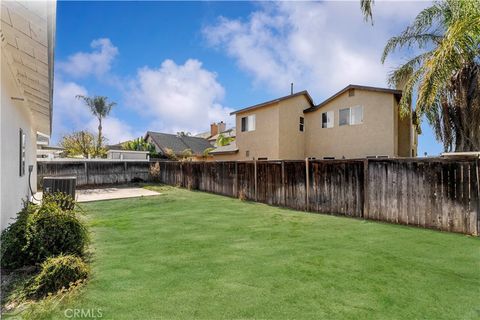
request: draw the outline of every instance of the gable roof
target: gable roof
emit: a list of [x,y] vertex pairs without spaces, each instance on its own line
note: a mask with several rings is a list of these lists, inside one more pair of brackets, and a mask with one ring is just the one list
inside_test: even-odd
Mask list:
[[145,136],[145,140],[149,135],[152,140],[161,151],[165,153],[166,149],[170,149],[176,154],[181,154],[184,150],[189,149],[196,155],[203,155],[204,150],[212,147],[208,140],[198,137],[163,133],[148,131]]
[[219,146],[217,147],[213,150],[208,153],[214,155],[217,154],[223,154],[234,153],[238,152],[238,149],[235,141],[234,141],[229,144],[225,146]]
[[322,107],[328,103],[332,101],[344,93],[351,89],[355,89],[359,90],[377,92],[390,93],[394,95],[397,99],[400,99],[402,95],[402,91],[393,89],[386,88],[374,87],[358,85],[351,84],[346,87],[333,95],[319,104],[317,105],[304,110],[304,113],[312,112]]
[[252,110],[260,108],[265,106],[283,101],[292,98],[303,95],[306,97],[312,107],[314,107],[314,105],[313,100],[309,94],[306,90],[304,90],[293,94],[292,94],[285,96],[272,100],[261,103],[235,111],[230,113],[230,115],[233,115],[238,113]]

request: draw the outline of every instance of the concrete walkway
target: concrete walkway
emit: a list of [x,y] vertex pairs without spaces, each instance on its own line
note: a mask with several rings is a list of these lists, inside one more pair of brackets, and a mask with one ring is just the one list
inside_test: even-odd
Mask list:
[[[106,200],[119,199],[139,197],[149,196],[160,195],[160,193],[142,188],[136,187],[105,187],[107,188],[86,189],[82,189],[76,190],[76,198],[77,202],[86,202]],[[35,198],[40,200],[42,197],[42,192],[35,193]]]

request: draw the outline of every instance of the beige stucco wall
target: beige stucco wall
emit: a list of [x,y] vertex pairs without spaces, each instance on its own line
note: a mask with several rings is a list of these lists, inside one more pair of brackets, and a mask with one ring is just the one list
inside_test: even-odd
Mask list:
[[[0,140],[1,148],[0,165],[1,169],[0,182],[0,188],[1,204],[0,209],[1,221],[0,225],[2,230],[10,224],[18,211],[22,208],[22,200],[26,200],[29,196],[28,177],[28,166],[33,164],[34,168],[31,177],[32,188],[36,191],[36,132],[33,128],[32,117],[30,110],[26,103],[21,101],[11,99],[11,97],[22,97],[13,79],[13,75],[8,66],[2,52],[1,63],[1,100],[0,123]],[[25,175],[20,178],[19,171],[19,154],[20,150],[19,133],[19,129],[23,129],[26,136],[26,152]]]
[[[237,160],[251,160],[265,157],[269,159],[279,159],[279,113],[278,102],[269,106],[267,106],[249,111],[243,112],[236,114],[236,122],[237,132],[236,143],[239,150],[237,154]],[[253,131],[241,132],[241,118],[250,115],[255,115],[255,130]],[[248,150],[249,152],[249,156],[245,155]]]
[[[305,156],[321,159],[325,157],[346,158],[355,158],[379,155],[392,157],[396,156],[397,141],[396,122],[396,115],[394,109],[395,97],[389,93],[355,90],[355,95],[351,97],[346,92],[314,112],[306,113],[306,125]],[[360,105],[364,107],[364,118],[362,124],[354,125],[339,126],[339,110],[348,107],[353,107]],[[334,128],[322,128],[322,113],[327,111],[334,111]]]
[[395,99],[395,109],[398,114],[398,140],[397,144],[398,146],[397,155],[400,157],[407,157],[416,156],[416,147],[413,143],[413,131],[411,114],[402,116],[400,111],[398,102]]
[[[304,117],[303,110],[311,106],[305,96],[301,95],[271,105],[248,111],[242,112],[236,114],[236,123],[237,131],[236,142],[239,152],[235,155],[229,155],[215,156],[215,159],[222,160],[251,160],[261,158],[266,158],[269,160],[284,159],[282,160],[300,159],[304,159],[305,149],[305,140],[304,138],[306,127],[304,132],[300,132],[299,127],[300,117]],[[255,115],[256,119],[256,127],[254,131],[246,132],[241,132],[241,118],[250,115]],[[245,156],[248,149],[249,157]]]
[[238,152],[236,153],[217,154],[213,155],[215,156],[209,157],[207,161],[230,161],[239,160],[239,154]]
[[280,123],[279,140],[279,159],[286,160],[294,160],[303,159],[305,156],[305,136],[307,128],[305,124],[303,133],[299,129],[300,117],[305,117],[303,111],[311,106],[305,96],[298,96],[291,99],[283,101],[279,104],[279,119]]

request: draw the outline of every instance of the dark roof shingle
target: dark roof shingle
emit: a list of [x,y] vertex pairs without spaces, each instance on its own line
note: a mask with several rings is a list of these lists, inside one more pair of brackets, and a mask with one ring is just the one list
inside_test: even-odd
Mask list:
[[183,135],[179,135],[163,133],[155,132],[148,131],[145,137],[146,139],[149,135],[158,148],[159,148],[165,152],[165,149],[171,149],[176,154],[181,154],[184,150],[189,149],[196,155],[203,155],[204,150],[212,147],[208,140],[199,137],[195,137]]

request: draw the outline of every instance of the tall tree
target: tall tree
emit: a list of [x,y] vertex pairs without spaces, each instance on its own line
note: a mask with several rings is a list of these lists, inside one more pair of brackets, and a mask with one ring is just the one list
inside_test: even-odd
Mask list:
[[74,132],[74,133],[63,136],[59,144],[63,148],[65,153],[67,157],[83,156],[83,157],[88,159],[89,155],[94,155],[95,151],[95,140],[94,135],[89,132],[85,131]]
[[75,98],[83,100],[85,104],[89,107],[92,114],[97,118],[99,123],[98,127],[97,150],[99,152],[102,148],[103,139],[102,132],[102,120],[108,116],[113,106],[117,105],[115,102],[108,102],[108,98],[103,96],[98,96],[90,97],[79,95]]
[[414,123],[419,124],[422,116],[426,115],[430,123],[436,128],[437,138],[443,142],[445,150],[466,151],[478,150],[480,143],[478,109],[478,97],[480,89],[478,82],[478,63],[480,55],[480,0],[467,1],[445,0],[433,4],[419,13],[411,25],[406,28],[399,36],[393,37],[387,42],[382,57],[383,63],[391,53],[400,48],[416,48],[420,53],[390,73],[389,78],[390,85],[404,89],[400,104],[402,115],[410,113],[414,93],[416,93],[416,102],[414,116]]

